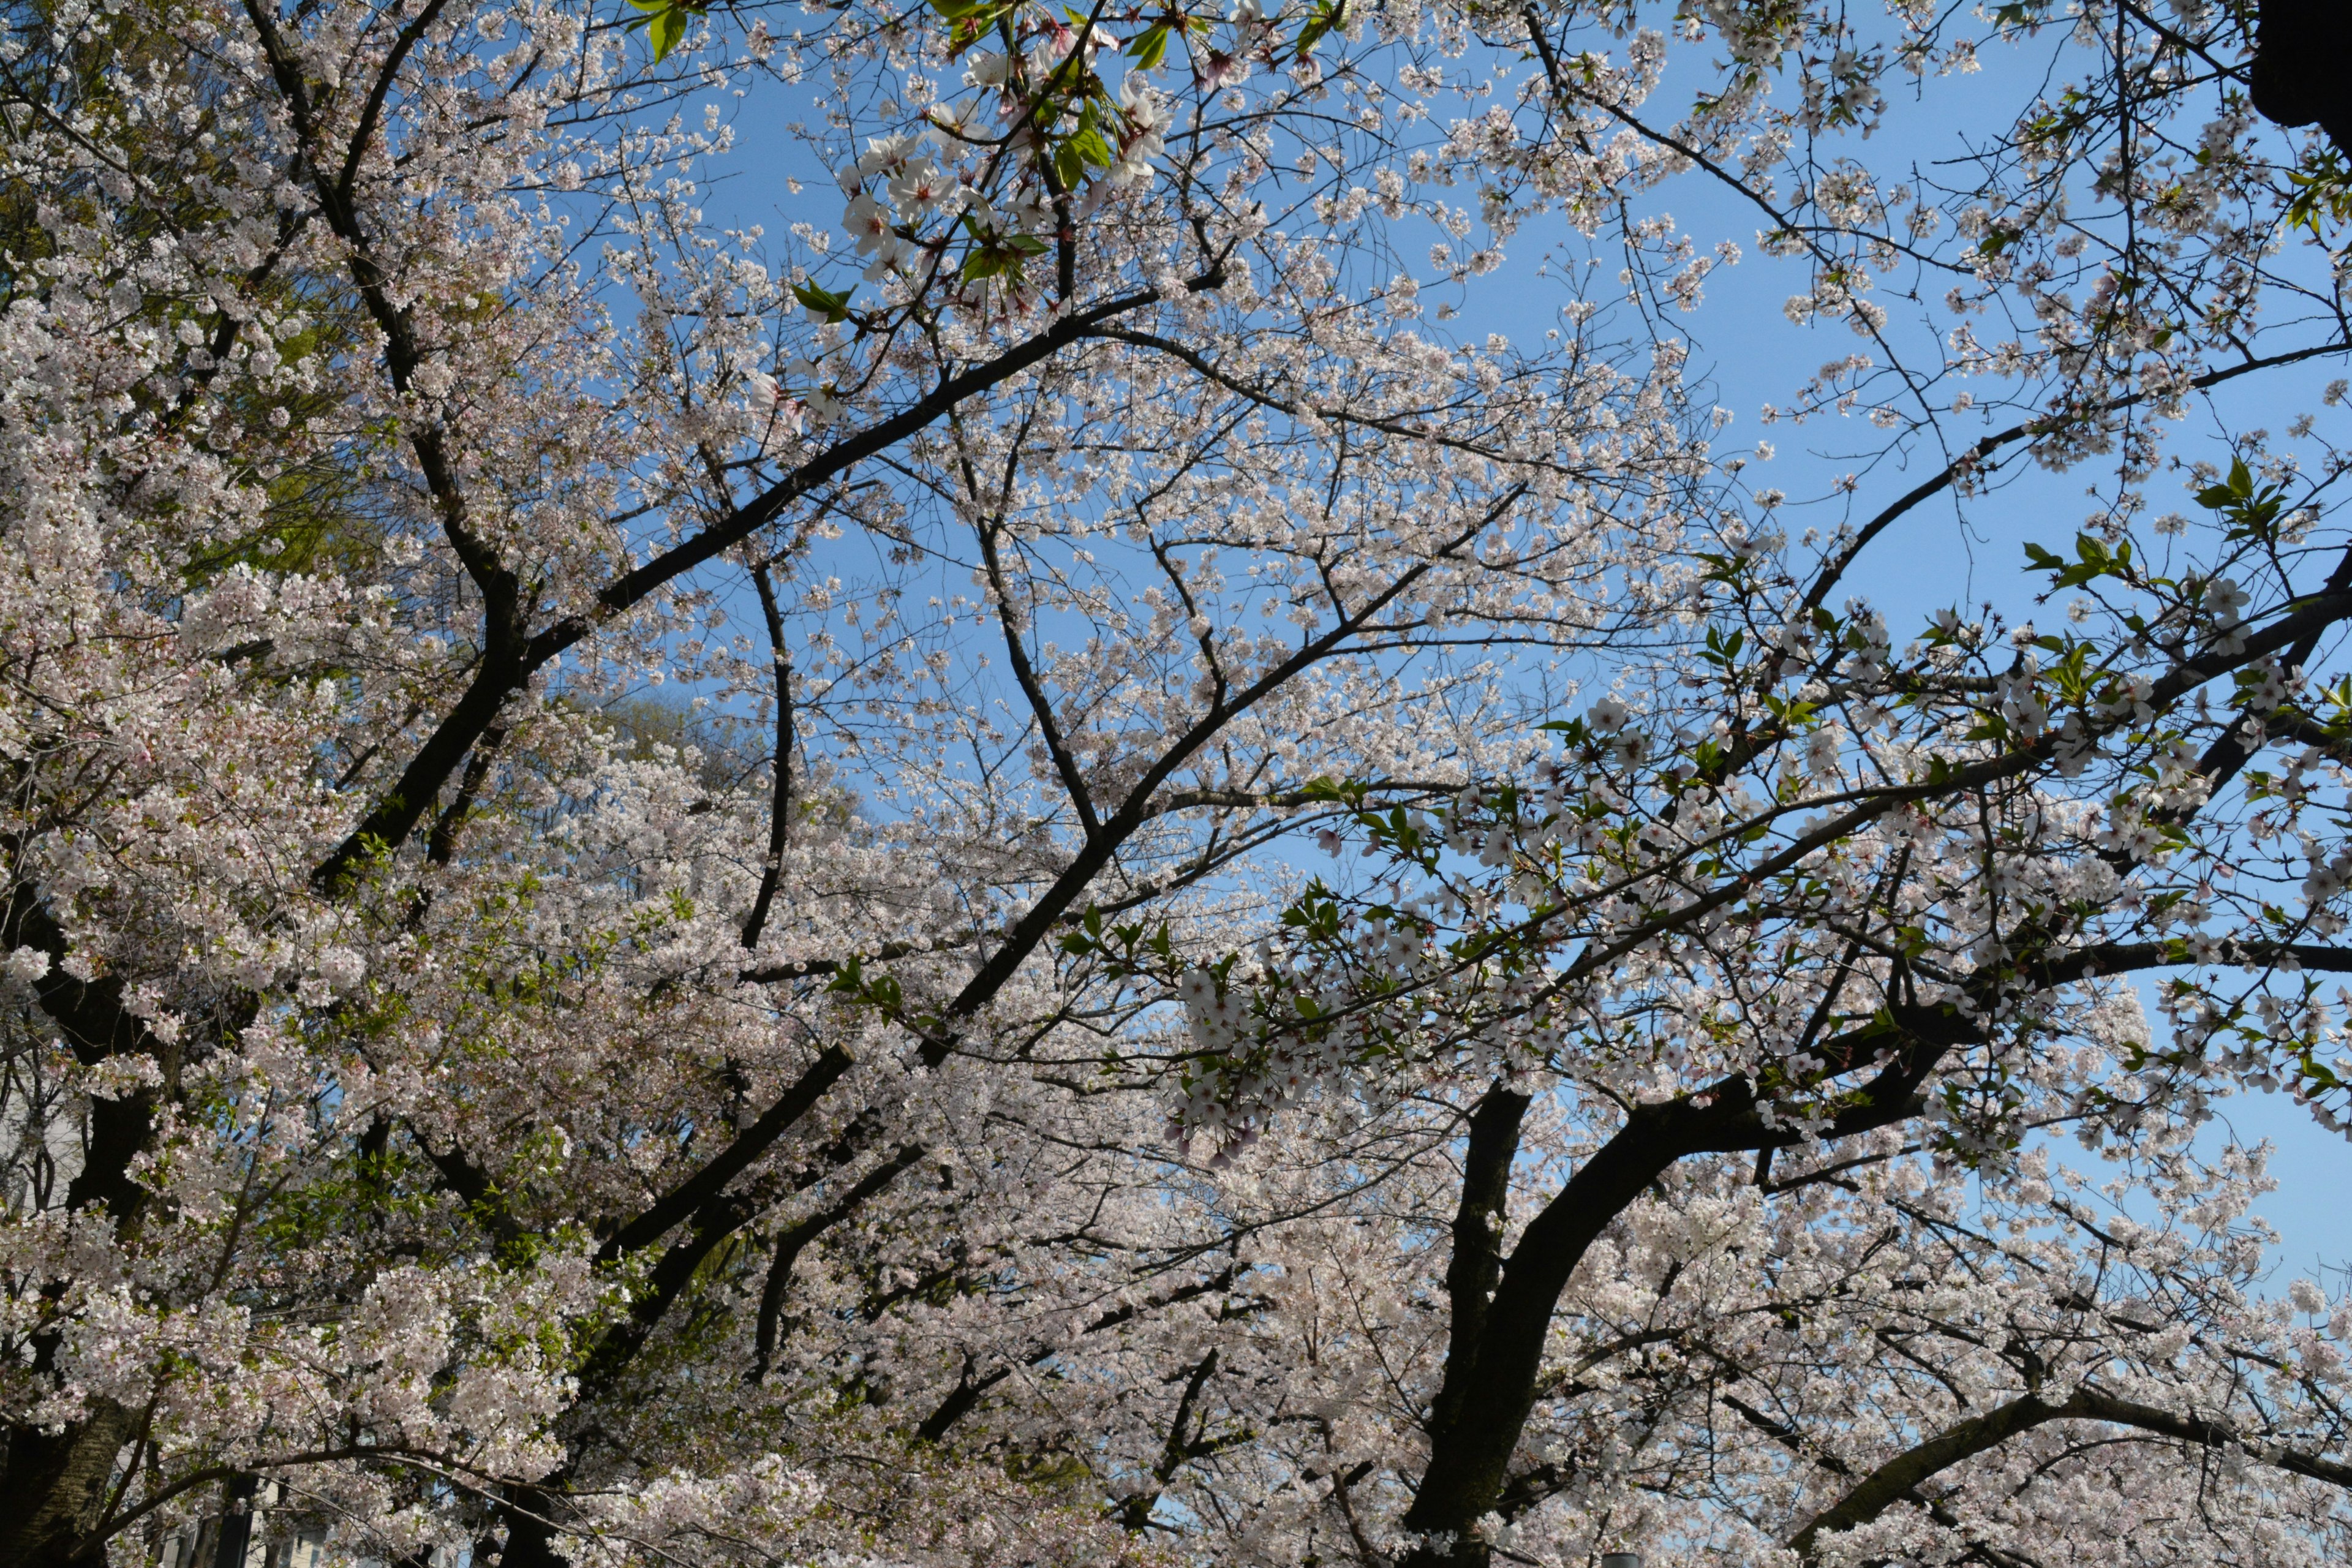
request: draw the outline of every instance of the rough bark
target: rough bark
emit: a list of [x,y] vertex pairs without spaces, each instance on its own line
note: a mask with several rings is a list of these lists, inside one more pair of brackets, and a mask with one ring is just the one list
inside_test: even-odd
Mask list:
[[12,1568],[82,1568],[105,1562],[104,1543],[94,1536],[100,1524],[116,1457],[132,1434],[132,1413],[110,1403],[100,1401],[84,1420],[53,1435],[28,1426],[12,1426],[7,1429],[5,1467],[0,1475],[0,1563]]

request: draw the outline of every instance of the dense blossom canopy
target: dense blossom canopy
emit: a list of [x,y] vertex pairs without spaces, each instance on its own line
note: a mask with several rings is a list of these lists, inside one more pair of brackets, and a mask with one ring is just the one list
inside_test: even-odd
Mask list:
[[[2352,1299],[2265,1273],[2264,1154],[2215,1134],[2216,1101],[2252,1088],[2350,1122],[2352,542],[2338,511],[2352,197],[2340,23],[2278,0],[1250,0],[1191,6],[541,0],[10,0],[0,58],[0,1563],[133,1565],[258,1482],[354,1557],[449,1563],[1564,1565],[1636,1549],[1654,1564],[2322,1564],[2352,1551]],[[1903,575],[1961,534],[1979,542],[1968,594]],[[1776,348],[1727,386],[1701,375],[1709,335]],[[1786,307],[1769,324],[1722,318],[1762,274]]]

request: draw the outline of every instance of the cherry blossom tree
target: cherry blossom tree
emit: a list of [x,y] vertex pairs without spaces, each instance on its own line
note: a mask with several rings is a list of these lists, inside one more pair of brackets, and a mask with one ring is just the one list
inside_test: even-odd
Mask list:
[[[2220,1093],[2281,1085],[2341,1123],[2344,849],[2336,823],[2352,688],[2331,665],[2352,599],[2325,392],[2275,437],[2249,416],[2346,352],[2338,258],[2352,191],[2325,94],[2270,62],[2336,47],[2301,11],[2011,4],[1980,15],[1768,4],[1054,10],[1024,3],[593,9],[546,0],[44,0],[10,8],[1,46],[6,810],[1,1556],[35,1564],[139,1562],[259,1479],[353,1554],[405,1562],[1562,1563],[1632,1544],[1664,1561],[1804,1563],[2342,1557],[2346,1310],[2315,1280],[2263,1294],[2261,1153],[2199,1142]],[[1771,417],[1870,451],[1806,511],[1690,372],[1707,279],[1751,247],[1802,284],[1787,323],[1840,346]],[[2091,478],[2095,515],[2040,529],[2008,598],[1906,626],[1869,598],[1878,563],[1942,519],[2048,501],[2050,472]],[[1965,161],[1917,174],[1866,141],[1982,68],[2011,98]],[[788,234],[718,215],[742,164],[781,187]],[[1736,211],[1720,235],[1675,223],[1662,201],[1694,188]],[[1537,333],[1502,302],[1557,289]]]

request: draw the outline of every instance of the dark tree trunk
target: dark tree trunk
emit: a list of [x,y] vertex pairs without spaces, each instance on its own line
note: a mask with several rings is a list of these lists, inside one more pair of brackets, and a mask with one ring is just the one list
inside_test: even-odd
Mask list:
[[497,1556],[497,1568],[569,1568],[568,1561],[555,1550],[556,1533],[549,1522],[559,1501],[552,1494],[535,1487],[511,1489],[507,1507],[500,1510],[505,1526],[505,1541]]
[[131,1413],[110,1403],[100,1403],[87,1419],[52,1436],[31,1426],[13,1426],[7,1429],[5,1470],[0,1470],[0,1563],[9,1568],[89,1568],[105,1561],[104,1542],[96,1537],[117,1458],[131,1433]]
[[254,1521],[252,1506],[258,1491],[257,1479],[250,1475],[237,1477],[224,1485],[223,1510],[211,1568],[244,1568],[250,1548]]
[[[1554,1310],[1574,1270],[1594,1240],[1675,1163],[1689,1155],[1749,1151],[1795,1142],[1794,1131],[1762,1121],[1748,1079],[1720,1080],[1705,1093],[1633,1109],[1618,1132],[1591,1154],[1527,1226],[1497,1273],[1492,1226],[1502,1213],[1523,1104],[1498,1093],[1483,1101],[1473,1120],[1454,1266],[1449,1271],[1456,1338],[1449,1344],[1443,1388],[1433,1410],[1430,1458],[1402,1524],[1423,1540],[1405,1559],[1404,1568],[1488,1568],[1493,1553],[1469,1533],[1507,1495],[1511,1458],[1542,1390],[1542,1361]],[[1841,1071],[1885,1054],[1885,1065],[1825,1131],[1842,1138],[1909,1119],[1924,1110],[1917,1087],[1948,1048],[1974,1037],[1975,1026],[1954,1009],[1906,1010],[1817,1047],[1828,1064]]]
[[2344,0],[2260,0],[2256,53],[2250,72],[2254,108],[2274,122],[2292,127],[2317,123],[2342,152],[2352,153],[2352,5]]
[[1685,1151],[1666,1138],[1656,1110],[1637,1111],[1626,1129],[1594,1153],[1527,1228],[1501,1272],[1475,1345],[1450,1348],[1445,1383],[1454,1396],[1448,1418],[1432,1428],[1432,1458],[1403,1522],[1410,1531],[1454,1538],[1447,1550],[1421,1546],[1406,1560],[1410,1568],[1486,1568],[1490,1553],[1466,1534],[1503,1495],[1510,1459],[1538,1395],[1541,1358],[1554,1309],[1571,1272],[1595,1237]]

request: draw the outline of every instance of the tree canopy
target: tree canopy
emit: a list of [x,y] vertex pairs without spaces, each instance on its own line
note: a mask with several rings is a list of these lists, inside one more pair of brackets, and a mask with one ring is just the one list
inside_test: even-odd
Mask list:
[[[2351,1127],[2352,534],[2343,520],[2352,58],[2338,7],[2267,0],[1238,0],[1229,7],[835,0],[11,0],[0,49],[0,1563],[132,1565],[260,1480],[351,1556],[394,1563],[1561,1567],[1633,1549],[1655,1565],[2323,1563],[2352,1548],[2352,1293],[2268,1274],[2264,1152],[2218,1135],[2220,1100],[2270,1090]],[[1919,581],[1957,541],[1976,552],[1966,584]]]

